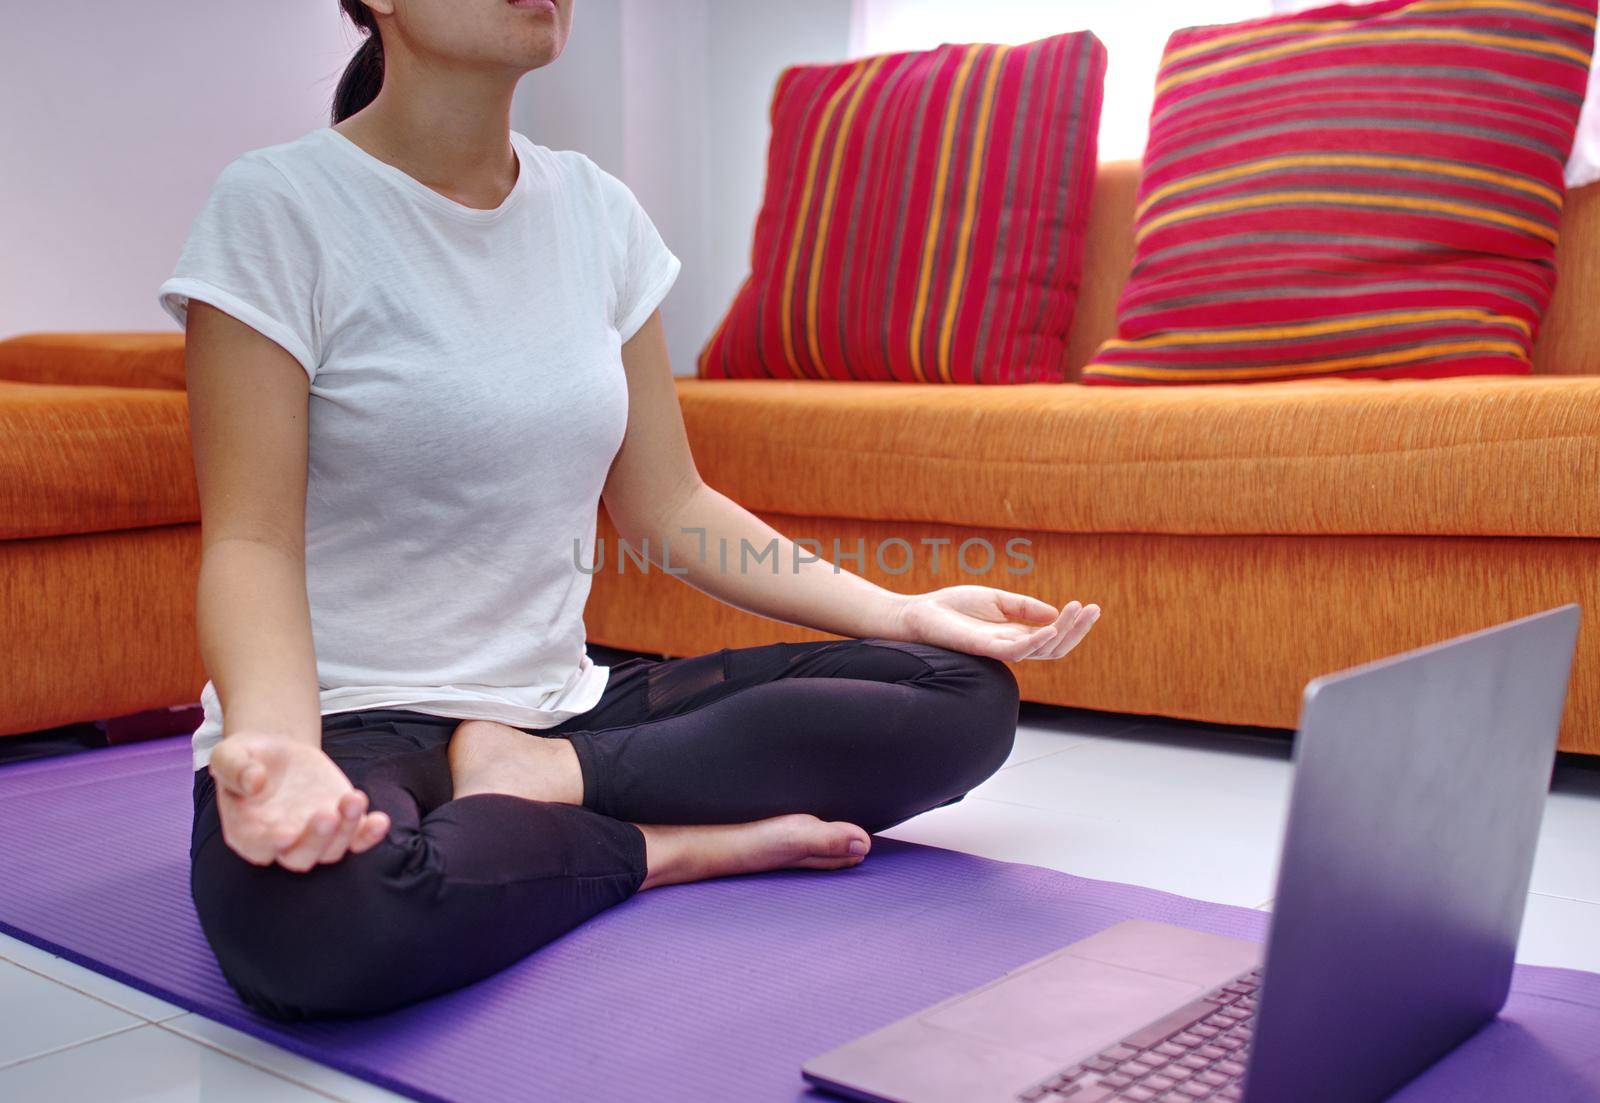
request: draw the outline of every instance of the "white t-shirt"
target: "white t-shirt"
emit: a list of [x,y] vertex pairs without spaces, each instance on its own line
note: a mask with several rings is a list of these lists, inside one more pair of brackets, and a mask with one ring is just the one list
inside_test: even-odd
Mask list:
[[[323,713],[396,706],[447,717],[492,719],[527,729],[553,726],[596,705],[608,673],[586,658],[583,620],[600,492],[625,430],[628,395],[619,350],[663,300],[680,267],[627,187],[578,153],[550,151],[513,132],[520,172],[509,196],[492,211],[457,204],[325,126],[289,143],[245,153],[225,167],[192,229],[173,276],[160,287],[161,304],[182,325],[190,299],[207,302],[259,331],[293,355],[311,379],[305,538],[308,592]],[[203,767],[223,728],[219,701],[211,684],[203,691],[204,719],[194,736],[194,766]]]

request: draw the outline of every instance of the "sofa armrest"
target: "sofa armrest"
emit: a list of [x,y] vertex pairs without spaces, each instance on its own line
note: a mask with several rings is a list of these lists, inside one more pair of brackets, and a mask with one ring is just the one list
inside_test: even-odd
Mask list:
[[198,498],[189,444],[187,395],[173,389],[0,383],[0,542],[186,524],[199,519]]
[[185,384],[183,356],[184,334],[175,332],[63,332],[25,334],[0,341],[0,380],[55,385],[84,385],[184,390]]

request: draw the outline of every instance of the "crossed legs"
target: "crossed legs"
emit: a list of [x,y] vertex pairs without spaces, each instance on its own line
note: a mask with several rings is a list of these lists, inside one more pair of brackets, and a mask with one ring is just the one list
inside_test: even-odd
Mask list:
[[870,639],[738,649],[663,663],[637,659],[614,668],[605,697],[596,708],[538,736],[483,721],[462,722],[397,710],[326,716],[323,747],[394,824],[387,839],[371,850],[304,873],[251,865],[224,846],[208,773],[196,774],[192,882],[197,911],[226,975],[248,1004],[282,1019],[371,1014],[453,989],[489,975],[641,889],[717,876],[795,866],[833,870],[860,862],[873,832],[955,799],[993,772],[1009,753],[1018,710],[1015,682],[1001,663],[920,645]]

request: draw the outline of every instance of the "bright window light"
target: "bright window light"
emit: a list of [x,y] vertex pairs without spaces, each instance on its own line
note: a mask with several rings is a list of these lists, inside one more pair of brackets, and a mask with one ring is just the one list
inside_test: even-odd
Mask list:
[[1108,66],[1099,142],[1101,160],[1138,159],[1143,153],[1158,66],[1167,37],[1176,29],[1201,24],[1227,23],[1270,14],[1270,0],[856,0],[851,48],[854,57],[890,52],[926,49],[948,42],[990,42],[1017,44],[1056,34],[1086,29],[1092,31],[1107,48]]

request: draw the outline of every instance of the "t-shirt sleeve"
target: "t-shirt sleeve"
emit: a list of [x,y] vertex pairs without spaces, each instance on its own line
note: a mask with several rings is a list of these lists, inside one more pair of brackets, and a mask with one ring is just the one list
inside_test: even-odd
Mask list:
[[665,244],[656,228],[630,189],[615,177],[602,173],[609,207],[608,216],[618,236],[617,304],[614,324],[624,344],[633,337],[662,302],[679,274],[681,263]]
[[161,306],[181,325],[185,325],[190,301],[200,300],[238,319],[288,351],[314,380],[320,361],[321,344],[315,302],[319,263],[318,245],[308,209],[283,173],[266,160],[245,153],[224,168],[194,223],[173,274],[158,290]]

